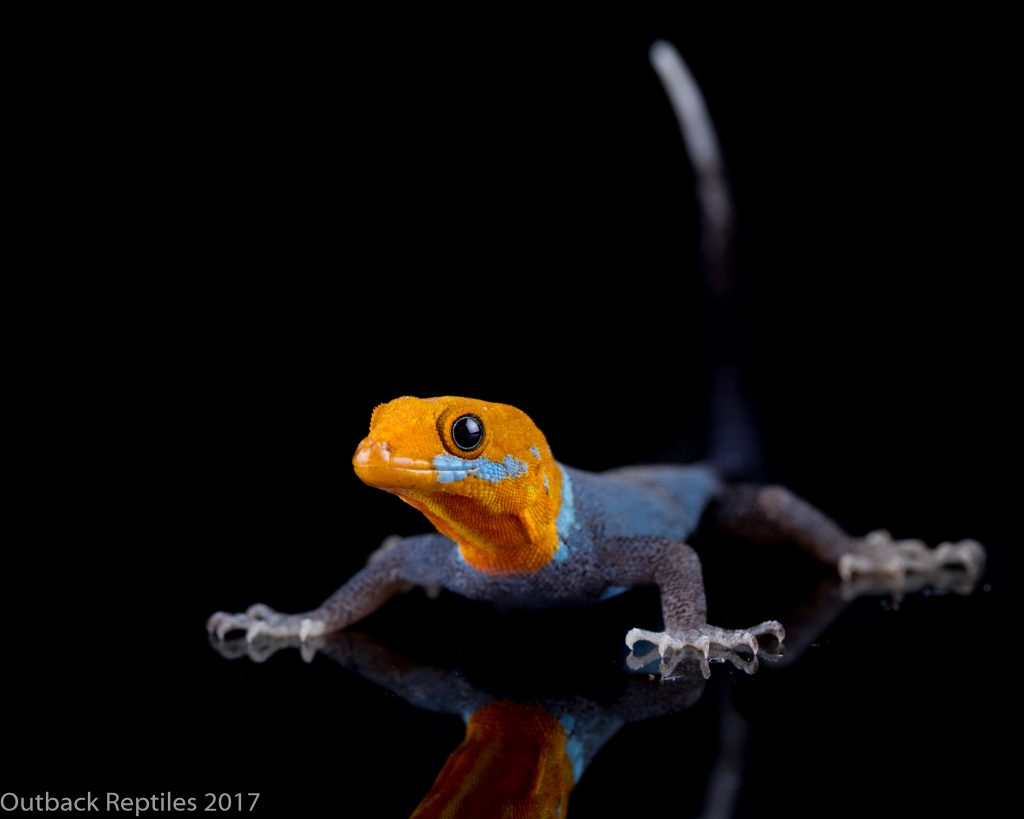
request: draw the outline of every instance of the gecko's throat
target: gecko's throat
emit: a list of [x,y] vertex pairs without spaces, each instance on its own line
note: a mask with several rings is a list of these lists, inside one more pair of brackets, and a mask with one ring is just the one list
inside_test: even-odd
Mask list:
[[510,453],[469,459],[442,452],[428,458],[402,451],[401,443],[371,435],[359,444],[352,459],[353,467],[358,477],[368,485],[394,494],[423,513],[440,533],[454,539],[467,563],[487,573],[506,574],[533,571],[551,560],[559,545],[555,524],[560,494],[560,477],[556,466],[552,470],[536,456],[532,464]]

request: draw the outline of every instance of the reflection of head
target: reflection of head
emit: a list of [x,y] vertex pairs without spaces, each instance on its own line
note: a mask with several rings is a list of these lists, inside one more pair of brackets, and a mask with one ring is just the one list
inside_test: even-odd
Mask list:
[[573,768],[567,748],[567,733],[562,722],[540,705],[496,701],[478,708],[468,719],[464,741],[449,757],[427,795],[413,814],[414,818],[455,816],[480,817],[561,817],[566,815],[568,797],[574,783]]

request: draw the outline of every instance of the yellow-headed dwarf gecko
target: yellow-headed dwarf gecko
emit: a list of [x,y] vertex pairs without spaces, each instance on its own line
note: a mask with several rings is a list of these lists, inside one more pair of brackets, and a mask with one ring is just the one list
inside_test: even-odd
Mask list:
[[399,398],[375,408],[369,432],[352,457],[356,473],[366,483],[394,494],[426,515],[438,533],[391,540],[369,557],[369,563],[318,608],[301,614],[281,614],[259,604],[242,614],[215,613],[207,626],[218,638],[241,628],[250,640],[261,634],[307,638],[341,629],[362,619],[409,585],[440,586],[467,597],[515,607],[540,607],[597,601],[639,585],[656,584],[660,590],[665,631],[633,629],[626,636],[627,646],[644,639],[655,644],[664,658],[692,646],[706,655],[712,644],[728,648],[746,644],[756,655],[759,635],[783,638],[782,624],[770,620],[747,629],[727,630],[708,625],[700,560],[686,541],[704,517],[725,532],[758,542],[794,542],[843,574],[925,572],[946,564],[961,564],[976,573],[985,554],[975,541],[943,544],[933,551],[916,541],[894,541],[879,532],[864,538],[852,538],[820,511],[782,487],[723,483],[709,466],[635,466],[591,474],[556,462],[543,434],[526,414],[512,406],[461,397]]
[[[369,432],[352,457],[354,469],[363,482],[394,494],[425,514],[438,533],[391,540],[369,558],[368,565],[313,611],[284,615],[258,603],[241,614],[216,613],[208,619],[208,630],[219,639],[239,629],[251,640],[259,635],[311,637],[335,631],[361,620],[409,585],[439,586],[468,597],[505,605],[536,607],[593,602],[638,585],[656,584],[660,590],[665,630],[632,629],[626,636],[627,645],[649,640],[664,658],[675,657],[687,646],[707,655],[711,646],[748,646],[756,655],[759,636],[784,637],[780,622],[767,621],[746,629],[722,629],[708,624],[700,561],[686,540],[703,520],[733,535],[763,543],[792,541],[848,578],[856,574],[902,575],[957,563],[976,575],[984,563],[984,550],[977,542],[944,543],[932,551],[919,541],[894,541],[881,531],[863,538],[850,537],[825,515],[784,488],[726,483],[714,458],[707,465],[626,467],[598,474],[573,469],[556,462],[541,431],[525,413],[509,405],[461,397],[416,398],[402,397],[374,409]],[[676,112],[697,180],[712,293],[725,290],[721,277],[732,215],[716,140],[699,91],[675,49],[663,42],[655,44],[650,55]]]

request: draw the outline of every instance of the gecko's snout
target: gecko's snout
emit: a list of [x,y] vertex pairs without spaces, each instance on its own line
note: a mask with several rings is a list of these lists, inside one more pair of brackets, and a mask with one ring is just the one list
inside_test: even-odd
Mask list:
[[371,486],[391,490],[420,483],[432,473],[432,465],[413,458],[397,455],[388,441],[367,437],[357,447],[352,459],[352,463],[357,476],[364,482]]
[[390,464],[391,455],[390,446],[387,441],[378,441],[371,438],[365,438],[358,446],[353,457],[353,466],[357,468],[361,467],[375,467],[386,466]]
[[391,450],[387,441],[376,440],[371,437],[366,437],[357,447],[352,460],[353,467],[358,477],[366,484],[380,488],[386,488],[387,477],[391,472]]

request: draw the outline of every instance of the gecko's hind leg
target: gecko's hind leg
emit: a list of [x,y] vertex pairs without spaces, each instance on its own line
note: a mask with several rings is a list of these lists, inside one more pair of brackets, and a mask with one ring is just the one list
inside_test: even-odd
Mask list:
[[885,575],[902,582],[907,574],[927,575],[951,566],[960,566],[972,578],[981,574],[985,561],[985,549],[975,540],[942,543],[930,550],[922,540],[894,540],[887,531],[881,530],[871,533],[855,542],[855,548],[839,558],[838,571],[844,581],[851,581],[855,575]]
[[984,568],[985,552],[980,544],[972,540],[941,544],[932,550],[919,540],[894,540],[887,532],[878,531],[861,538],[850,536],[821,511],[783,487],[738,485],[728,487],[710,508],[716,525],[724,531],[753,542],[768,543],[792,541],[823,562],[835,566],[845,581],[857,575],[883,575],[901,582],[909,574],[926,574],[950,566],[959,566],[972,578],[979,576]]

